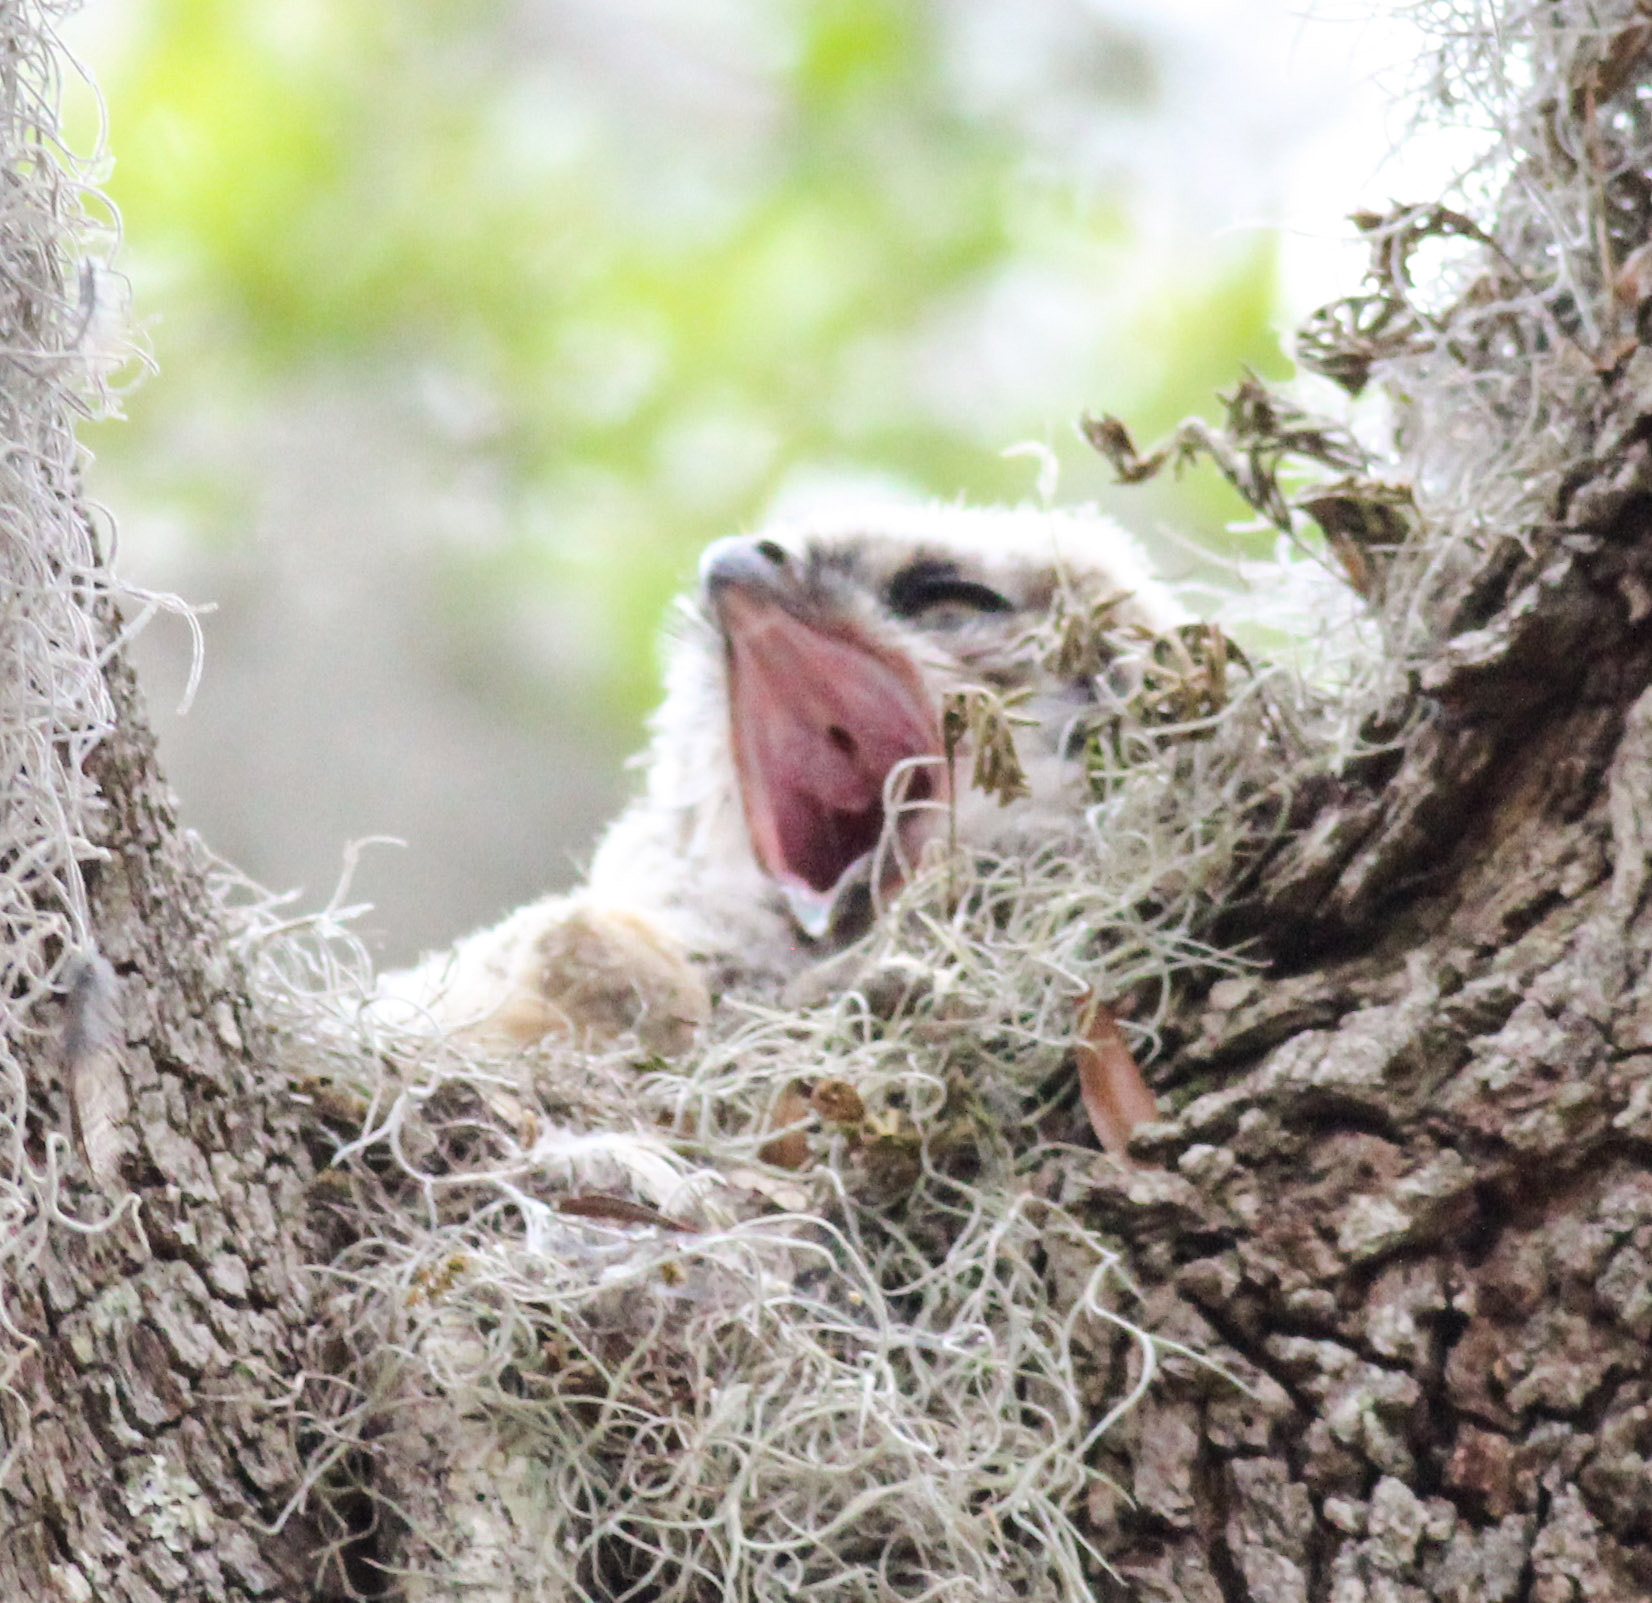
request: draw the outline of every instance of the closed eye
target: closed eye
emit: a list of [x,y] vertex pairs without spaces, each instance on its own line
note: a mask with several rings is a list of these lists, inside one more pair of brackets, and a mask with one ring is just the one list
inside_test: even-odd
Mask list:
[[915,619],[934,608],[949,606],[980,613],[1005,613],[1015,610],[1012,602],[990,586],[961,577],[951,563],[920,562],[903,569],[889,584],[888,603],[892,613],[906,619]]

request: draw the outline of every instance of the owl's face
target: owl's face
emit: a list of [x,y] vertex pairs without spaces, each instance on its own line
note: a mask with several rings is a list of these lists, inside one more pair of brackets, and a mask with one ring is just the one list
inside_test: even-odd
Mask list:
[[948,694],[983,688],[1003,698],[1022,724],[1015,745],[1031,791],[1022,807],[1070,803],[1076,773],[1070,737],[1097,694],[1092,671],[1057,670],[1050,662],[1048,622],[1059,607],[1073,615],[1126,595],[1108,615],[1121,624],[1159,631],[1185,615],[1141,566],[1125,535],[1098,520],[1053,513],[904,508],[859,520],[793,525],[715,543],[702,561],[700,610],[722,646],[729,757],[751,852],[805,934],[818,939],[840,931],[852,893],[893,889],[935,834],[952,828],[966,842],[991,832],[997,803],[968,793],[969,735],[942,728]]

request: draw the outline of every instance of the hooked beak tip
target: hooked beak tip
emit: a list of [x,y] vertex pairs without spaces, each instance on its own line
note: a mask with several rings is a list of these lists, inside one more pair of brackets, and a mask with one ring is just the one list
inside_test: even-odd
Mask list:
[[731,536],[715,541],[703,554],[699,568],[700,581],[707,594],[715,598],[719,591],[731,588],[776,596],[790,589],[785,551],[771,540]]

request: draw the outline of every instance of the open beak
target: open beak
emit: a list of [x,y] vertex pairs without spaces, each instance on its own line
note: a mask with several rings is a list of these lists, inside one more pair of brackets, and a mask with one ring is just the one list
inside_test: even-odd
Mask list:
[[879,893],[892,889],[934,829],[948,790],[937,717],[914,664],[904,653],[874,643],[850,620],[835,616],[803,591],[785,554],[769,543],[727,538],[708,549],[701,570],[706,594],[726,642],[732,746],[747,824],[759,864],[779,884],[801,929],[815,939],[829,933],[847,891],[863,882]]

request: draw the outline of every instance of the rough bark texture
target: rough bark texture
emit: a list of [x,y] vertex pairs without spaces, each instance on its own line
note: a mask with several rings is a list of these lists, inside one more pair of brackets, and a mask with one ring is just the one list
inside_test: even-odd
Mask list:
[[1421,686],[1428,714],[1385,786],[1342,798],[1272,870],[1267,894],[1292,962],[1255,981],[1221,983],[1193,1014],[1171,1074],[1206,1091],[1137,1146],[1164,1170],[1094,1180],[1090,1207],[1134,1252],[1151,1327],[1211,1357],[1227,1375],[1180,1362],[1113,1439],[1110,1469],[1131,1501],[1098,1499],[1094,1512],[1137,1597],[1202,1603],[1558,1603],[1652,1597],[1652,1010],[1643,983],[1652,949],[1647,890],[1652,824],[1652,642],[1645,619],[1652,582],[1652,354],[1642,351],[1602,380],[1596,451],[1527,548],[1495,551]]
[[[271,1534],[300,1479],[299,1453],[285,1407],[305,1369],[311,1326],[305,1191],[310,1169],[288,1087],[260,1077],[268,1055],[188,840],[180,835],[129,675],[117,664],[110,673],[121,730],[94,758],[105,801],[107,860],[90,871],[95,931],[120,984],[118,1064],[130,1100],[129,1145],[115,1190],[136,1199],[109,1228],[91,1234],[60,1226],[47,1234],[32,1277],[9,1289],[6,1311],[24,1342],[4,1400],[5,1446],[18,1454],[14,1473],[0,1485],[0,1599],[167,1600],[298,1599],[313,1596],[314,1560],[301,1520]],[[44,1036],[33,1055],[29,1096],[40,1138],[71,1126],[55,1037]],[[108,1219],[115,1203],[72,1173],[63,1197],[85,1219]]]
[[51,0],[0,2],[0,1600],[212,1600],[311,1596],[314,1543],[280,1515],[301,1482],[290,1408],[310,1338],[305,1159],[290,1093],[264,1071],[270,1056],[189,841],[179,834],[131,676],[116,650],[119,622],[77,479],[74,421],[99,404],[98,278],[83,259],[98,228],[76,165],[58,138],[56,101],[63,68],[53,30],[62,8]]

